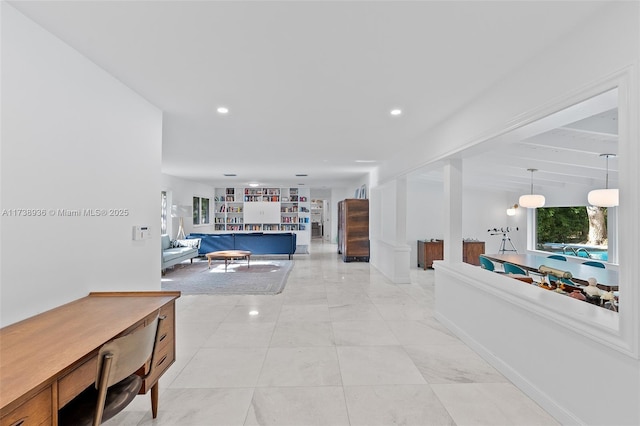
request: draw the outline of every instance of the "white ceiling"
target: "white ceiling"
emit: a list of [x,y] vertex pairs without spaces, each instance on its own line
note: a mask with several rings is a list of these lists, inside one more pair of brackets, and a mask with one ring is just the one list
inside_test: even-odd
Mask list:
[[[553,2],[535,1],[312,2],[308,1],[261,2],[183,1],[11,1],[13,6],[73,47],[164,111],[163,173],[219,185],[255,182],[273,185],[341,186],[393,155],[400,146],[406,145],[541,51],[578,24],[597,13],[604,3],[584,1]],[[490,185],[507,190],[528,185],[527,167],[546,169],[535,164],[549,158],[549,151],[560,162],[575,165],[575,178],[593,175],[594,167],[602,170],[604,163],[595,153],[603,152],[599,145],[616,139],[609,130],[584,131],[579,124],[562,128],[474,159],[469,159],[464,173],[475,172]],[[576,165],[577,151],[594,160],[584,166]],[[395,107],[403,108],[404,115],[391,118],[389,110]],[[225,117],[214,112],[222,104],[231,110]],[[614,112],[601,115],[604,122],[615,121]],[[511,172],[513,181],[504,178],[515,165],[528,163]],[[552,181],[558,178],[550,173],[536,178]],[[223,173],[237,173],[237,178],[224,178]],[[356,160],[371,160],[377,163],[360,163]],[[570,173],[565,164],[565,181]],[[301,172],[309,177],[294,177]]]

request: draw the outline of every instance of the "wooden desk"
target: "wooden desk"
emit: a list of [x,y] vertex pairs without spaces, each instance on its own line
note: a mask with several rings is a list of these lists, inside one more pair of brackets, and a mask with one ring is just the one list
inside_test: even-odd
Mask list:
[[539,273],[538,269],[542,264],[560,270],[572,272],[573,280],[582,284],[588,285],[587,278],[594,277],[597,281],[598,287],[607,291],[618,291],[618,272],[610,269],[599,268],[568,261],[564,261],[553,259],[543,256],[528,254],[485,254],[484,256],[494,261],[501,263],[508,262],[520,266],[529,271]]
[[[97,356],[98,350],[104,343],[120,335],[128,333],[150,321],[158,314],[167,316],[160,327],[161,344],[157,344],[155,373],[143,383],[140,394],[151,390],[153,418],[157,415],[158,379],[175,360],[175,300],[180,296],[180,292],[119,292],[115,293],[92,293],[88,296],[0,329],[0,426],[19,425],[57,425],[57,411],[95,381]],[[147,370],[150,366],[145,366],[141,371]]]

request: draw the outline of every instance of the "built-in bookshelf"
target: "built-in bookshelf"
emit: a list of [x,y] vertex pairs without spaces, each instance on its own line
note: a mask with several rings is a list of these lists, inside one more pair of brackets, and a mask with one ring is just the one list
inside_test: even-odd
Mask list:
[[285,188],[267,187],[263,188],[243,187],[235,187],[233,188],[219,188],[215,190],[214,204],[215,208],[214,219],[214,230],[222,232],[254,232],[258,231],[269,232],[296,232],[299,245],[308,245],[310,240],[311,216],[310,189],[293,187]]

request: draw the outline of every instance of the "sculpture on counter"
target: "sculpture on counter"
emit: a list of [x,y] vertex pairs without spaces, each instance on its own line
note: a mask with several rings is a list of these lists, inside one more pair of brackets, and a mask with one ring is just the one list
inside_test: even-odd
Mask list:
[[568,296],[582,301],[586,301],[586,297],[580,290],[576,289],[577,290],[573,290]]
[[600,297],[602,293],[602,292],[597,286],[597,282],[595,278],[591,277],[592,278],[588,278],[588,286],[584,288],[584,291],[588,296],[593,297]]
[[[610,291],[606,292],[602,292],[601,297],[600,295],[601,300],[605,302],[603,307],[610,309],[614,311],[617,311],[617,307],[615,299],[615,296],[613,291]],[[607,301],[609,304],[609,306],[607,306]]]

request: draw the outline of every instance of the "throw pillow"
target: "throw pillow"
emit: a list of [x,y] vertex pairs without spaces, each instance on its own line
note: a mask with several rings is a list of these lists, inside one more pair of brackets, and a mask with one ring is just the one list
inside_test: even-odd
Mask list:
[[180,247],[188,247],[198,249],[200,248],[200,244],[201,240],[202,239],[196,238],[192,239],[178,240],[176,241],[178,242]]

